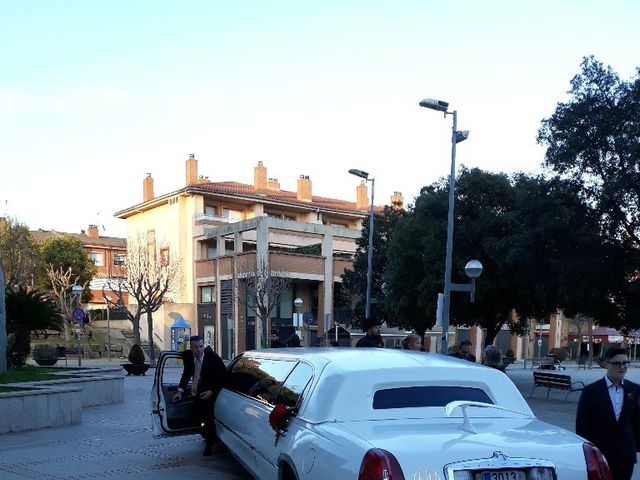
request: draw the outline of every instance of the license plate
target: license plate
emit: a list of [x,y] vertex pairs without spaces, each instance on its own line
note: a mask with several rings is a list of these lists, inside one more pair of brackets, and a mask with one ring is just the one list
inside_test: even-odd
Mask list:
[[476,480],[526,480],[526,475],[524,471],[518,470],[491,470],[489,471],[484,471],[479,475],[476,476]]

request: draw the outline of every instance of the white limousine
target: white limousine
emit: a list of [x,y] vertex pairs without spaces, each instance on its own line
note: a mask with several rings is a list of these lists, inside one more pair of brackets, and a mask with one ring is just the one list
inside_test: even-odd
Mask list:
[[[606,461],[594,446],[573,433],[538,420],[509,378],[500,371],[442,355],[396,350],[349,348],[296,348],[247,351],[229,363],[227,385],[219,395],[214,411],[220,440],[256,479],[309,480],[608,480],[610,476]],[[194,433],[186,401],[174,406],[170,401],[176,389],[180,372],[177,352],[164,352],[159,361],[152,394],[154,435],[159,436]]]

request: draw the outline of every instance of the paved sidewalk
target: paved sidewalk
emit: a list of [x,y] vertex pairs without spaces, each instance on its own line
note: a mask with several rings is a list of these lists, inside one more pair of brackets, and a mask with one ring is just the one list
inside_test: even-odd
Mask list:
[[[0,435],[0,480],[63,480],[107,479],[128,480],[183,480],[237,480],[250,478],[231,456],[222,449],[210,457],[201,456],[204,443],[199,435],[184,436],[165,439],[154,439],[151,430],[149,393],[153,382],[154,370],[149,370],[146,376],[125,376],[125,403],[86,408],[82,412],[82,423],[77,425]],[[96,361],[83,361],[83,365],[95,365]],[[118,361],[112,361],[110,365],[119,365]]]
[[[201,457],[203,442],[200,436],[187,436],[164,439],[154,439],[151,431],[149,394],[153,381],[154,370],[150,370],[144,377],[125,377],[125,403],[87,408],[82,410],[82,423],[78,425],[0,435],[0,480],[22,480],[36,478],[40,480],[64,480],[108,479],[127,480],[185,480],[237,480],[251,478],[226,451],[220,450],[210,457]],[[547,400],[545,389],[537,388],[532,397],[533,377],[531,368],[524,369],[522,363],[516,363],[507,370],[508,375],[521,392],[538,418],[574,432],[575,413],[580,392],[571,393],[565,402],[565,392],[552,390]],[[590,370],[578,369],[576,365],[568,364],[564,373],[587,384],[602,377],[605,371],[597,366]],[[631,367],[626,377],[640,384],[640,368]],[[83,360],[83,365],[117,365],[121,362],[115,358],[111,363],[105,361]],[[640,468],[636,468],[633,479],[640,480]]]

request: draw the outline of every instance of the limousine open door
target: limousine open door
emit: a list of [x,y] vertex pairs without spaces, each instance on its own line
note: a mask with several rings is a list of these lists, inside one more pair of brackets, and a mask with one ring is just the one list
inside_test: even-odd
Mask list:
[[172,351],[161,352],[160,358],[158,359],[154,382],[151,392],[151,411],[153,434],[156,438],[179,435],[195,434],[200,432],[200,424],[192,418],[191,412],[193,400],[189,395],[183,395],[183,400],[173,404],[172,399],[177,390],[183,368],[180,352]]

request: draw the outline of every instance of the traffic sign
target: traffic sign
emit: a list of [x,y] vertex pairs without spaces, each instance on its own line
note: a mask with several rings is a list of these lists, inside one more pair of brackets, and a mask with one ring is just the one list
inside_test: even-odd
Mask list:
[[72,315],[75,320],[79,322],[83,320],[85,317],[85,313],[83,309],[79,307],[78,307],[73,310]]

